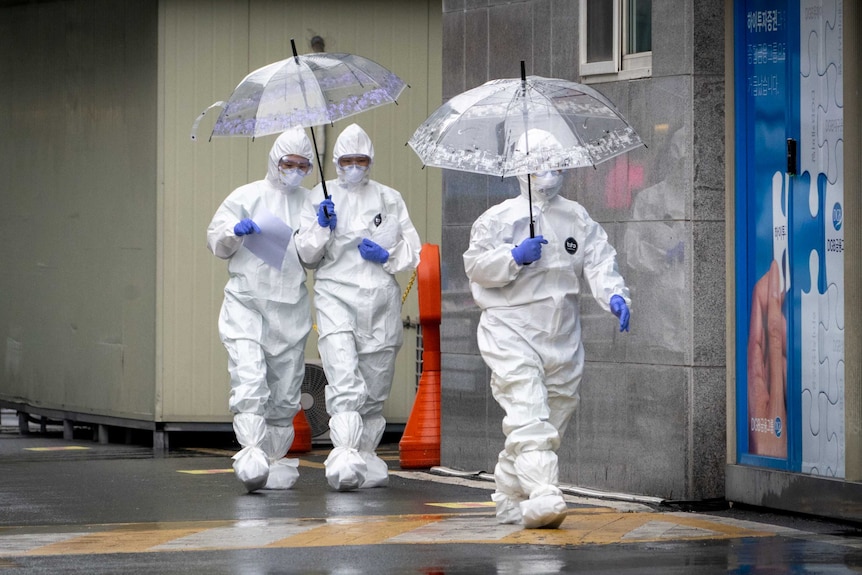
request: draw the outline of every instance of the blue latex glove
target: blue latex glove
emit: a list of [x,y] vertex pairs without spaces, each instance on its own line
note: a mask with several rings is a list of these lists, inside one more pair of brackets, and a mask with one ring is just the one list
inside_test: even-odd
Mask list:
[[358,246],[361,256],[366,260],[381,264],[386,262],[389,258],[389,252],[378,244],[367,238],[364,238]]
[[334,204],[331,198],[326,198],[319,205],[317,216],[318,222],[321,227],[328,227],[332,230],[335,229],[337,221]]
[[624,299],[619,295],[613,295],[610,300],[610,309],[615,316],[619,318],[620,332],[629,331],[629,327],[630,311]]
[[245,218],[236,224],[234,228],[234,232],[236,236],[242,236],[254,233],[262,233],[259,227],[251,218]]
[[515,261],[519,265],[525,265],[541,259],[542,244],[546,244],[549,242],[540,235],[532,238],[528,238],[512,249],[512,255]]

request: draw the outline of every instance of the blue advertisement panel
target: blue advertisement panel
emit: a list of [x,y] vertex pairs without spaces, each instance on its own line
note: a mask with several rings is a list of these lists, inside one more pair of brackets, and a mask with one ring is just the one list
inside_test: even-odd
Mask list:
[[787,294],[790,289],[788,201],[793,181],[787,171],[787,141],[792,138],[792,101],[794,89],[787,59],[791,23],[788,9],[768,0],[748,0],[737,13],[737,33],[744,41],[737,43],[738,96],[743,121],[737,134],[742,140],[736,148],[744,151],[744,166],[737,166],[741,181],[737,184],[738,202],[745,210],[737,246],[742,248],[737,255],[741,282],[738,299],[745,304],[737,341],[747,344],[740,350],[737,397],[738,439],[742,462],[785,468],[789,467],[788,444],[788,401],[791,362],[787,362],[788,304]]
[[743,0],[736,4],[735,19],[736,46],[735,59],[736,86],[737,210],[736,254],[737,268],[737,462],[842,478],[844,473],[843,370],[843,162],[842,136],[840,0],[799,0],[780,3],[768,0]]

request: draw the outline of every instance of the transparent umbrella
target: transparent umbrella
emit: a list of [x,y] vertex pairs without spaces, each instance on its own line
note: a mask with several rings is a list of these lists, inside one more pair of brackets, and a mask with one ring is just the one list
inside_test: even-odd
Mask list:
[[282,132],[291,127],[310,127],[323,125],[396,101],[407,84],[391,71],[371,60],[357,55],[344,53],[314,53],[297,55],[294,41],[290,40],[294,55],[251,72],[236,87],[228,100],[216,102],[201,114],[193,125],[192,139],[196,139],[199,122],[209,110],[217,107],[223,109],[213,127],[211,137],[227,136],[254,137]]
[[[526,75],[521,61],[521,78],[493,80],[455,96],[436,110],[416,130],[408,142],[425,165],[503,177],[587,166],[593,166],[643,145],[639,136],[610,100],[590,87],[566,80]],[[531,129],[541,129],[553,135],[560,146],[517,146],[519,138]]]
[[367,58],[349,53],[315,53],[298,55],[294,40],[290,39],[293,56],[257,69],[246,76],[236,87],[228,100],[216,102],[200,114],[193,124],[191,138],[196,141],[200,122],[210,109],[221,108],[222,112],[215,122],[210,137],[228,136],[251,137],[279,133],[293,127],[310,128],[324,196],[328,198],[321,162],[313,127],[327,124],[396,101],[407,85],[401,78],[386,68]]
[[[434,111],[417,129],[408,142],[425,165],[504,177],[542,171],[595,165],[643,145],[639,136],[610,100],[590,87],[566,80],[523,75],[522,61],[522,77],[518,79],[497,79],[457,95]],[[551,133],[561,145],[553,148],[517,149],[516,144],[521,135],[533,128]]]

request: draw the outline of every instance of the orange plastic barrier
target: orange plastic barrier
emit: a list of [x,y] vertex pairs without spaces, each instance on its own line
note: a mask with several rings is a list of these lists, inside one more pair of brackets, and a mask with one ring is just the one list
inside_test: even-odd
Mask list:
[[312,451],[312,443],[311,428],[302,408],[300,408],[293,421],[295,436],[294,441],[288,453],[305,453]]
[[429,468],[440,464],[441,420],[440,357],[441,288],[439,246],[432,244],[423,244],[420,261],[417,271],[419,314],[419,322],[422,328],[423,342],[423,368],[412,410],[399,445],[400,465],[402,469],[421,468]]

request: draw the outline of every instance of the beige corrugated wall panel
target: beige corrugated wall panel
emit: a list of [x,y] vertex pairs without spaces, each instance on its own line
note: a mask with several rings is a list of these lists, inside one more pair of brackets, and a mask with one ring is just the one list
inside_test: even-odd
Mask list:
[[[320,145],[325,145],[325,177],[332,178],[331,150],[338,133],[351,122],[359,123],[373,139],[376,154],[373,178],[401,191],[423,242],[440,244],[441,223],[440,172],[434,169],[421,170],[421,163],[405,143],[416,127],[439,105],[441,89],[441,7],[439,2],[391,0],[363,3],[361,10],[351,1],[303,2],[246,1],[228,2],[187,0],[163,3],[165,42],[164,102],[165,155],[163,204],[162,295],[159,305],[161,346],[161,420],[206,421],[227,420],[227,357],[219,342],[216,323],[226,276],[225,263],[213,257],[205,247],[205,228],[221,200],[237,186],[264,176],[267,156],[275,135],[250,141],[225,137],[191,143],[188,130],[199,112],[214,101],[226,99],[239,81],[250,71],[291,55],[290,39],[294,37],[299,53],[311,52],[309,39],[316,34],[324,37],[327,52],[349,52],[365,56],[394,71],[410,85],[395,105],[387,105],[315,131]],[[407,328],[396,374],[396,383],[385,413],[390,422],[405,422],[411,408],[415,383],[416,330]],[[403,311],[404,318],[418,319],[415,288],[408,296]],[[307,350],[308,360],[317,359],[316,338],[312,333]],[[200,134],[209,134],[215,116],[202,120]],[[317,169],[303,184],[311,188],[318,180]],[[411,274],[403,274],[398,280],[405,289]]]
[[[158,302],[159,370],[158,419],[162,421],[228,421],[227,400],[227,359],[217,334],[217,319],[227,275],[225,262],[214,257],[206,247],[206,228],[215,210],[231,190],[257,177],[259,170],[249,169],[249,142],[242,139],[224,139],[194,142],[190,138],[192,123],[201,111],[217,100],[226,98],[248,70],[248,10],[246,1],[204,0],[173,0],[161,4],[163,37],[163,143],[163,189],[161,193],[160,297]],[[203,129],[213,124],[205,121]]]
[[107,416],[150,420],[153,412],[155,339],[156,153],[157,11],[152,2],[115,0],[96,3],[87,1],[4,3],[0,9],[0,172],[3,184],[0,194],[0,269],[0,332],[3,338],[4,365],[0,372],[0,398],[40,407]]

